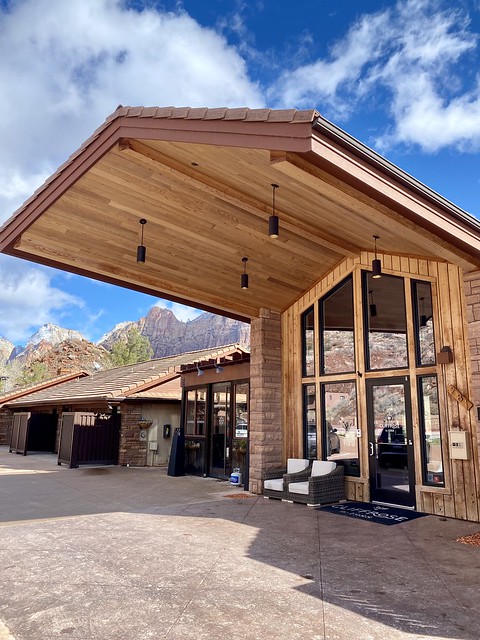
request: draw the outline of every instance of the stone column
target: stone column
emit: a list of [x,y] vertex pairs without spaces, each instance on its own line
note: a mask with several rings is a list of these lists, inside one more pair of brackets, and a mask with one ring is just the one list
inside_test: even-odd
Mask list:
[[147,440],[140,440],[140,432],[139,421],[142,415],[142,404],[122,403],[121,408],[121,423],[119,453],[119,465],[127,465],[141,467],[146,466],[147,452]]
[[476,405],[480,405],[480,271],[464,275],[465,295],[467,311],[468,333],[471,358],[471,366],[473,381],[473,401]]
[[260,309],[259,317],[251,320],[250,390],[249,461],[249,489],[254,493],[262,493],[262,475],[265,470],[283,464],[282,427],[282,366],[281,343],[281,318],[279,313],[266,309]]

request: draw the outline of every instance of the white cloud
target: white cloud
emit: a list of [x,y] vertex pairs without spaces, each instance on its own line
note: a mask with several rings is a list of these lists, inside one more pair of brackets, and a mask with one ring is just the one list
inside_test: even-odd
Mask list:
[[442,4],[434,0],[406,0],[376,14],[364,15],[353,24],[346,36],[331,49],[329,57],[284,73],[272,91],[272,95],[278,101],[291,106],[317,106],[338,120],[372,104],[381,112],[382,118],[390,116],[392,124],[389,131],[380,135],[377,140],[377,146],[384,149],[391,145],[401,143],[419,145],[424,151],[433,152],[443,147],[454,146],[461,150],[478,150],[480,146],[480,81],[470,69],[478,69],[479,35],[473,32],[467,14],[457,9],[442,9]]
[[199,316],[203,311],[190,307],[181,304],[163,300],[159,300],[154,306],[168,309],[173,312],[177,319],[186,322],[195,318]]
[[0,291],[0,335],[15,343],[24,342],[39,326],[49,322],[60,325],[60,319],[65,310],[74,307],[83,308],[83,301],[76,297],[56,288],[51,285],[51,277],[46,271],[32,266],[17,259],[1,256],[0,261],[0,280],[2,284]]
[[202,27],[184,12],[164,13],[149,8],[139,12],[125,9],[121,0],[20,0],[12,2],[9,10],[0,10],[0,123],[1,136],[0,167],[9,167],[0,174],[0,220],[4,220],[64,159],[119,105],[234,106],[264,106],[264,99],[258,87],[249,79],[245,61],[223,37],[212,30]]
[[351,90],[353,85],[357,82],[365,65],[377,59],[381,52],[381,48],[378,36],[386,27],[390,18],[390,11],[362,17],[353,25],[345,37],[333,46],[328,60],[319,59],[313,63],[299,67],[292,71],[287,71],[282,74],[270,93],[277,101],[281,100],[285,106],[312,106],[326,102],[341,110],[343,117],[347,115],[353,106],[343,102],[338,95],[339,90]]

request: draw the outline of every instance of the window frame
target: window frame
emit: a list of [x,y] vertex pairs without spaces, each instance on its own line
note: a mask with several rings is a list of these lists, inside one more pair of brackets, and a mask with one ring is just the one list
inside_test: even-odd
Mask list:
[[[317,365],[315,355],[315,308],[315,304],[304,311],[301,315],[302,348],[302,377],[315,377],[317,368]],[[307,352],[306,327],[306,318],[311,313],[313,317],[313,327],[312,331],[313,335],[312,345],[313,351],[313,373],[307,373],[307,362],[306,358]]]
[[[440,410],[440,399],[438,391],[439,387],[437,374],[430,373],[428,374],[422,374],[417,376],[417,395],[419,422],[420,447],[422,471],[422,484],[425,486],[440,488],[444,489],[446,485],[445,480],[444,447],[444,440],[442,430]],[[422,381],[428,378],[433,378],[436,382],[439,427],[440,445],[440,456],[442,464],[442,468],[443,482],[428,481],[428,466],[427,445],[425,423],[425,407]]]
[[363,328],[363,341],[365,364],[365,372],[372,374],[387,371],[401,371],[408,370],[410,366],[409,350],[408,346],[409,342],[409,331],[407,319],[407,293],[405,285],[406,279],[404,276],[399,276],[391,274],[383,274],[382,277],[394,278],[402,281],[405,327],[405,342],[406,364],[396,367],[372,368],[370,358],[370,344],[369,335],[370,331],[369,310],[369,288],[368,279],[372,272],[368,270],[362,270],[362,306]]
[[[350,375],[356,371],[356,333],[355,310],[355,284],[352,272],[348,276],[343,279],[318,300],[319,312],[319,376],[325,376]],[[324,303],[330,298],[350,281],[351,287],[352,315],[353,351],[353,362],[352,369],[348,370],[331,372],[325,372],[325,355],[324,342],[325,322]]]
[[[411,294],[414,330],[415,358],[415,364],[416,368],[432,367],[436,365],[435,325],[433,314],[433,298],[431,282],[426,280],[417,279],[411,280]],[[430,298],[432,309],[432,322],[433,344],[433,361],[425,364],[421,362],[421,351],[419,310],[417,301],[418,295],[418,290],[417,288],[419,284],[422,285],[428,285],[430,292]]]
[[[355,431],[359,430],[359,395],[357,382],[355,378],[349,379],[323,381],[320,385],[321,424],[322,460],[327,460],[328,442],[328,436],[329,438],[327,423],[326,398],[326,387],[329,385],[353,384],[355,391]],[[354,474],[345,472],[346,477],[358,478],[361,477],[361,452],[360,439],[356,434],[357,456],[355,459],[358,465],[358,472]],[[336,459],[337,464],[342,464],[347,472],[348,465],[344,464],[343,460],[350,460],[348,459]]]

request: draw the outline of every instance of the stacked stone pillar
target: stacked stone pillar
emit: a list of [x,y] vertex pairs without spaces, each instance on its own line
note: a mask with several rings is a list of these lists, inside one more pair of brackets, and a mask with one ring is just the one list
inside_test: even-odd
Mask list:
[[476,405],[480,405],[480,272],[475,272],[464,276],[466,306],[467,310],[468,333],[471,358],[471,366],[473,381],[473,400]]
[[279,313],[266,309],[260,309],[259,317],[251,320],[250,390],[249,461],[249,489],[254,493],[262,493],[262,473],[272,467],[278,467],[283,462],[282,414],[282,366],[281,343],[281,318]]

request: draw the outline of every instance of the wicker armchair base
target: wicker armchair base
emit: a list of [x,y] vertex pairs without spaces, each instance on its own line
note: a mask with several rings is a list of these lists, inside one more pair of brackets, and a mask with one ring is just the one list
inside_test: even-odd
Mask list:
[[[344,476],[344,467],[340,465],[336,467],[333,471],[325,475],[308,477],[308,494],[295,493],[288,489],[289,483],[284,483],[287,487],[285,500],[305,504],[308,506],[316,506],[338,502],[346,499],[345,493]],[[289,482],[298,482],[298,480],[293,480]]]
[[279,491],[270,489],[263,487],[263,493],[264,497],[269,498],[284,500],[287,498],[287,490],[288,482],[299,482],[307,480],[310,476],[312,466],[310,465],[304,470],[296,473],[288,474],[286,472],[286,468],[274,469],[268,471],[264,473],[262,479],[263,481],[271,479],[279,479],[283,478],[283,490]]

